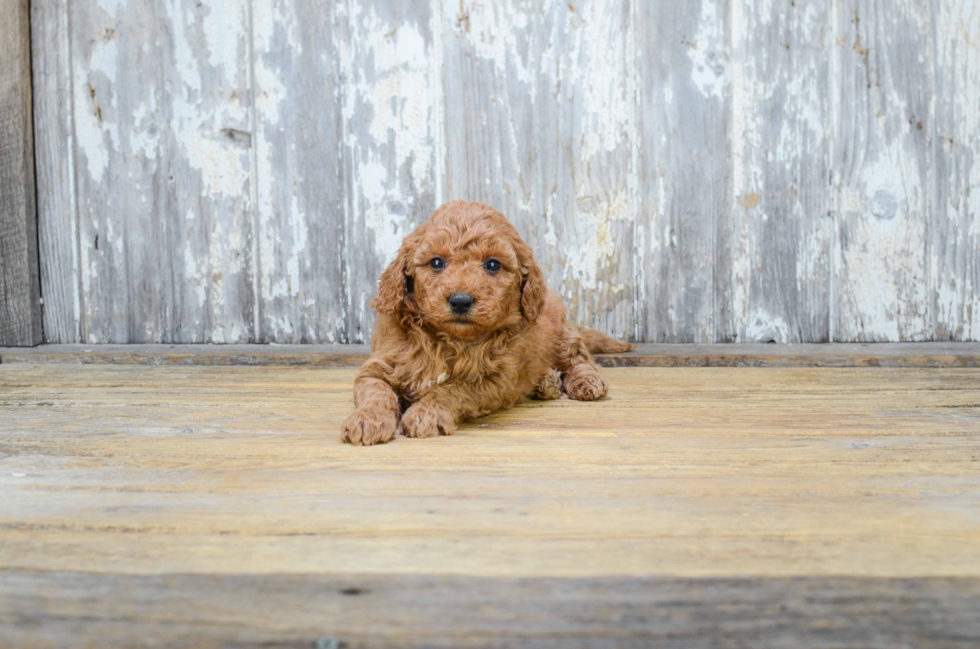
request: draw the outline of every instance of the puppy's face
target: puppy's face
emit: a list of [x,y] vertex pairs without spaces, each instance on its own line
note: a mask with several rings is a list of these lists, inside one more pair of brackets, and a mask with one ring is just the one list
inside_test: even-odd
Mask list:
[[455,201],[436,210],[430,218],[406,238],[396,258],[382,275],[378,296],[373,304],[382,314],[413,314],[415,318],[454,337],[468,338],[519,323],[522,318],[533,324],[542,310],[547,292],[542,273],[535,263],[530,249],[503,215],[484,204]]
[[469,337],[516,323],[521,320],[521,295],[522,277],[520,263],[513,243],[486,222],[478,221],[461,227],[437,226],[428,228],[418,243],[410,262],[410,274],[413,279],[414,298],[423,320],[455,337]]

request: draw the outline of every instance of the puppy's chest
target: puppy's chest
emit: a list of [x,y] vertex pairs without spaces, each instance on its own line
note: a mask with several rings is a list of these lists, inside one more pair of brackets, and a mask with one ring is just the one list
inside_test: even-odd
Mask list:
[[433,359],[432,363],[425,363],[428,371],[406,378],[401,387],[403,394],[409,399],[414,401],[439,388],[466,388],[487,384],[509,385],[515,382],[517,369],[515,364],[504,359],[464,354],[459,356]]

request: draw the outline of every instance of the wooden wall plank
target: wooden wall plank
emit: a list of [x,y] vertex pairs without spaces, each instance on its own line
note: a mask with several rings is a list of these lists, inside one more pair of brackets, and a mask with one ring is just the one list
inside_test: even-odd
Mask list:
[[30,49],[30,17],[28,0],[7,0],[0,5],[0,88],[0,345],[31,346],[42,342],[42,325],[38,268],[36,196],[35,192]]
[[635,177],[633,127],[634,69],[630,3],[624,0],[538,5],[515,2],[476,3],[444,1],[445,18],[446,173],[448,197],[485,201],[504,212],[534,249],[551,287],[563,297],[573,320],[620,337],[633,336],[634,261],[630,253],[635,235]]
[[377,291],[378,277],[395,256],[403,238],[444,201],[442,186],[444,155],[442,148],[442,90],[440,45],[434,37],[441,29],[439,3],[422,3],[411,0],[376,0],[369,3],[350,1],[347,7],[349,38],[343,61],[346,86],[343,93],[344,147],[347,197],[346,214],[347,251],[345,270],[348,309],[346,342],[369,342],[375,317],[367,304]]
[[81,305],[79,301],[78,228],[74,182],[74,135],[72,119],[71,59],[67,0],[31,0],[32,69],[34,88],[34,118],[39,250],[41,289],[44,297],[43,324],[45,343],[80,343]]
[[102,6],[88,0],[71,3],[74,115],[76,130],[82,320],[82,337],[85,342],[242,342],[253,339],[253,303],[249,169],[250,136],[247,11],[237,0],[211,0],[206,4],[185,0],[174,0],[161,4],[135,0]]
[[935,0],[933,4],[935,25],[933,31],[935,46],[935,107],[933,141],[934,158],[931,242],[932,286],[934,293],[935,339],[980,341],[980,5],[970,0]]
[[733,3],[733,90],[732,127],[734,206],[733,296],[736,338],[740,342],[826,342],[829,338],[830,308],[830,260],[833,231],[833,197],[829,181],[830,147],[829,59],[833,17],[829,3],[813,2],[738,0]]
[[836,132],[833,162],[838,219],[834,255],[834,300],[833,339],[852,341],[924,340],[933,338],[929,284],[929,241],[932,104],[932,42],[930,12],[915,0],[840,0],[835,9],[836,72],[833,97]]
[[654,0],[637,4],[636,18],[638,71],[642,84],[639,95],[639,218],[643,224],[639,241],[640,262],[643,270],[645,313],[638,315],[640,338],[651,342],[729,342],[735,338],[732,292],[731,110],[729,0]]
[[339,59],[346,36],[343,2],[310,3],[293,0],[256,0],[252,1],[255,114],[256,256],[259,261],[256,282],[259,310],[258,340],[262,342],[347,342],[346,301],[344,293],[344,221],[341,164],[342,130],[341,108],[343,84]]

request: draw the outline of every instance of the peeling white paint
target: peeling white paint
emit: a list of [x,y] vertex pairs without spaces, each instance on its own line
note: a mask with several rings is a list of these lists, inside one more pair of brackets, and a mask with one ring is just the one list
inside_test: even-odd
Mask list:
[[159,153],[160,139],[160,132],[153,129],[153,120],[155,116],[145,103],[141,103],[132,116],[132,121],[135,127],[130,136],[130,145],[133,150],[144,158],[151,160],[156,159]]
[[860,320],[850,324],[850,328],[861,331],[863,339],[880,340],[921,340],[927,337],[925,270],[922,256],[915,249],[923,250],[927,224],[920,211],[922,199],[916,160],[906,154],[902,143],[898,139],[880,143],[875,159],[865,161],[860,184],[844,194],[842,203],[850,207],[863,207],[861,211],[844,211],[842,215],[848,232],[846,249],[841,254],[838,267],[845,272],[840,275],[851,301],[847,312]]
[[84,66],[77,62],[73,67],[75,96],[74,111],[76,142],[85,158],[84,168],[96,184],[104,182],[109,163],[109,150],[106,144],[106,135],[115,148],[119,142],[117,126],[114,122],[109,122],[110,108],[114,109],[116,105],[115,82],[117,77],[118,49],[115,39],[99,39],[93,44],[90,58]]
[[781,343],[788,343],[793,341],[788,323],[780,317],[758,310],[751,313],[746,324],[743,342],[766,343],[770,342]]
[[[584,230],[584,235],[580,239],[580,245],[569,247],[566,251],[566,260],[564,266],[565,289],[570,290],[574,287],[576,292],[597,290],[605,271],[618,256],[613,230],[615,221],[632,220],[632,200],[626,189],[615,192],[609,199],[596,202],[592,196],[582,193],[577,197],[578,201],[577,225],[580,230]],[[616,285],[621,290],[621,283]]]
[[379,258],[383,260],[385,265],[394,259],[403,239],[413,230],[413,224],[403,215],[393,214],[387,209],[386,200],[388,193],[385,189],[389,179],[388,169],[377,160],[360,162],[357,171],[360,194],[366,206],[364,213],[364,223],[374,236],[374,249]]
[[554,83],[560,87],[562,79],[576,79],[577,90],[581,94],[583,143],[580,159],[587,163],[593,161],[600,151],[608,154],[626,150],[629,142],[632,125],[632,97],[628,91],[628,79],[624,73],[630,53],[626,48],[628,41],[623,35],[618,21],[610,19],[608,14],[615,11],[616,3],[611,7],[599,2],[585,3],[575,12],[569,12],[569,21],[580,14],[575,20],[581,24],[575,28],[572,49],[568,53],[566,65],[560,66],[561,77],[556,76]]
[[734,2],[731,6],[732,54],[731,69],[732,132],[732,310],[736,340],[776,339],[780,343],[822,339],[829,335],[826,294],[831,286],[830,256],[833,223],[825,216],[832,210],[833,198],[826,172],[829,152],[823,145],[830,137],[828,105],[825,99],[827,58],[821,51],[829,38],[825,35],[830,18],[828,7],[813,3],[780,4]]
[[697,88],[707,97],[718,99],[724,99],[729,83],[729,68],[726,26],[723,14],[719,9],[718,3],[713,0],[701,0],[698,30],[690,44],[688,54],[692,64],[692,80]]
[[256,58],[254,71],[256,88],[255,101],[255,109],[262,117],[265,128],[277,127],[280,123],[280,107],[287,97],[286,89],[278,73],[270,69],[261,56]]
[[518,40],[529,27],[533,11],[532,7],[512,2],[478,2],[466,0],[461,4],[452,0],[446,0],[446,6],[451,13],[458,14],[463,11],[467,19],[455,21],[457,35],[466,39],[469,51],[479,58],[494,64],[498,73],[526,85],[534,102],[536,92],[531,63],[516,54],[527,49]]
[[[434,192],[431,178],[434,170],[433,85],[441,82],[432,76],[431,49],[421,31],[422,26],[404,20],[394,24],[377,13],[374,8],[357,3],[352,8],[351,22],[358,29],[358,38],[347,64],[351,84],[342,110],[349,128],[346,143],[355,167],[354,184],[356,195],[354,220],[361,220],[374,239],[374,253],[383,267],[393,259],[403,239],[415,226],[414,218],[421,220],[428,215],[416,214],[415,195],[426,184]],[[412,180],[410,184],[403,182],[406,176]]]
[[[214,198],[243,196],[248,178],[248,162],[245,154],[221,134],[221,129],[228,125],[239,125],[242,121],[241,109],[238,103],[204,101],[199,59],[194,56],[195,47],[189,39],[186,21],[193,19],[181,7],[172,9],[171,17],[180,91],[173,97],[171,125],[182,148],[181,152],[190,166],[201,173],[205,192]],[[217,58],[221,66],[220,70],[225,77],[220,85],[231,87],[234,81],[226,75],[235,75],[234,60],[229,61],[227,52],[223,57],[213,54],[230,48],[234,58],[243,35],[213,20],[206,20],[203,24],[204,29],[202,46],[210,51],[209,57]],[[220,15],[233,16],[242,11],[242,6],[235,0],[215,1],[209,8]]]
[[207,52],[207,60],[210,66],[221,74],[226,84],[230,86],[238,75],[245,73],[240,63],[245,52],[245,44],[241,30],[229,26],[246,25],[247,0],[209,0],[206,4],[201,4],[202,18],[202,29],[205,36],[204,46]]
[[184,262],[184,280],[192,286],[197,299],[197,305],[199,309],[203,309],[207,303],[207,287],[205,283],[205,276],[207,269],[207,259],[199,257],[195,252],[190,238],[186,238],[184,244],[183,254]]

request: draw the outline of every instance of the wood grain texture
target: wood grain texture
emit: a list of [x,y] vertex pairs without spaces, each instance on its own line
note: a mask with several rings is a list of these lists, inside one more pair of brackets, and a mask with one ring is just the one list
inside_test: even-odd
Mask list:
[[342,445],[336,432],[350,409],[354,369],[2,365],[0,379],[0,626],[6,644],[42,646],[97,636],[110,644],[188,643],[191,638],[245,644],[343,639],[351,646],[525,644],[508,639],[633,646],[647,637],[716,645],[737,636],[750,646],[892,646],[914,636],[916,646],[969,646],[976,643],[979,572],[977,503],[980,379],[977,369],[607,369],[611,397],[600,402],[534,402],[463,425],[453,438],[406,440],[370,449]]
[[937,0],[933,5],[935,50],[934,71],[933,191],[930,235],[935,334],[936,340],[980,340],[980,44],[980,6],[969,0]]
[[0,7],[0,89],[0,345],[32,346],[43,341],[38,262],[36,196],[34,168],[30,43],[30,16],[28,0],[6,0]]
[[236,0],[213,0],[206,5],[186,0],[151,5],[134,0],[102,6],[92,1],[70,2],[74,118],[76,132],[82,320],[84,342],[245,342],[254,339],[250,209],[248,24],[246,6]]
[[0,624],[6,646],[38,648],[61,646],[67,638],[79,645],[149,646],[328,647],[637,647],[709,648],[717,646],[832,649],[914,647],[974,648],[980,639],[980,579],[870,579],[866,578],[702,579],[652,578],[501,579],[460,576],[290,575],[223,576],[183,575],[150,576],[16,570],[0,572]]
[[729,19],[731,4],[728,0],[697,0],[689,2],[658,0],[636,4],[637,57],[640,74],[638,136],[642,145],[639,157],[639,213],[644,215],[638,253],[644,282],[644,313],[639,323],[640,339],[652,342],[730,342],[735,340],[733,305],[732,249],[733,239],[731,184],[732,123],[731,62]]
[[504,211],[532,247],[552,289],[563,297],[574,322],[599,327],[616,337],[633,336],[634,260],[630,253],[635,235],[634,92],[631,5],[623,0],[606,0],[586,3],[444,2],[446,163],[448,197],[484,201]]
[[732,72],[732,177],[734,197],[733,304],[736,340],[743,342],[823,342],[829,340],[830,314],[831,253],[833,234],[833,194],[829,183],[831,135],[829,90],[833,15],[830,2],[763,2],[739,0],[732,4],[733,53]]
[[340,61],[347,37],[341,2],[306,3],[287,0],[255,0],[251,2],[253,31],[255,125],[256,235],[258,320],[257,341],[282,343],[347,341],[346,331],[344,191],[341,152],[343,136],[341,105],[345,89]]
[[353,406],[350,391],[355,369],[29,365],[0,365],[1,455],[0,563],[7,568],[146,574],[189,573],[216,574],[458,574],[517,577],[661,576],[688,577],[757,576],[980,577],[977,553],[976,480],[980,377],[975,369],[607,369],[611,397],[599,402],[533,402],[462,426],[455,437],[416,442],[405,438],[368,451],[339,443],[338,427]]
[[919,1],[842,0],[835,8],[836,67],[834,102],[835,145],[833,163],[838,214],[834,257],[835,309],[832,339],[853,341],[922,340],[933,339],[929,273],[932,111],[933,83],[933,40],[931,15]]
[[67,0],[31,0],[32,75],[34,86],[33,99],[37,200],[38,241],[41,280],[45,305],[43,312],[44,341],[50,343],[81,343],[80,330],[81,318],[78,235],[78,216],[75,203],[74,134],[72,118],[72,79],[68,6]]

